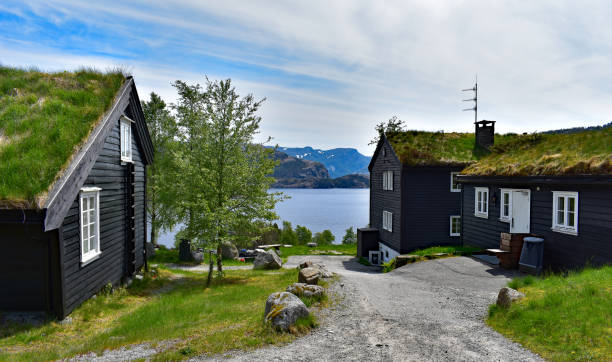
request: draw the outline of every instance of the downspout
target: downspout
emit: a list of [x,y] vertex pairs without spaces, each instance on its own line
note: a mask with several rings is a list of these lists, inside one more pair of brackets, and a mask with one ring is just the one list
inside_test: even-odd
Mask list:
[[464,184],[460,183],[461,188],[460,197],[460,229],[461,227],[460,233],[460,237],[461,245],[463,248],[464,244],[464,210],[463,206],[464,192]]

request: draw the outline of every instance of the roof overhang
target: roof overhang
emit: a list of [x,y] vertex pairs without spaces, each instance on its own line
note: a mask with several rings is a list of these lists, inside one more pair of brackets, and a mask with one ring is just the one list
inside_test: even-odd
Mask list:
[[612,175],[578,175],[556,176],[489,176],[467,175],[457,175],[457,182],[467,184],[479,183],[494,184],[545,184],[564,185],[568,184],[587,185],[608,186],[612,187]]

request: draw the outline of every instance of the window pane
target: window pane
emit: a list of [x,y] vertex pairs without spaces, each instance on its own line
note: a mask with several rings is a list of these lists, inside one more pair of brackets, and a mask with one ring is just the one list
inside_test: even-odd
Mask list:
[[95,212],[93,209],[89,211],[89,222],[91,223],[95,223],[96,221],[95,216]]
[[98,237],[96,234],[95,237],[94,235],[92,239],[93,241],[93,245],[92,249],[98,251],[99,251],[98,238]]
[[[567,216],[568,226],[573,227],[575,226],[575,213],[573,212],[568,212]],[[570,203],[571,205],[571,202]]]
[[82,223],[83,225],[87,225],[89,223],[88,212],[86,211],[82,213]]
[[575,212],[575,198],[573,197],[568,197],[568,211]]
[[96,249],[96,237],[94,236],[92,236],[89,241],[90,245],[90,249],[91,251],[95,251]]
[[488,208],[488,194],[487,192],[483,192],[483,212],[486,213]]
[[86,226],[85,225],[82,229],[82,237],[81,235],[83,242],[83,253],[87,253],[89,251],[88,242],[87,244],[88,236],[88,227]]
[[560,225],[564,225],[565,221],[564,220],[564,215],[565,217],[564,211],[560,210],[558,211],[557,212],[557,224]]
[[83,212],[85,210],[87,210],[88,206],[87,201],[88,199],[87,198],[83,198],[82,201],[82,208]]
[[508,217],[509,215],[509,206],[508,204],[504,204],[503,213],[503,215],[501,216]]
[[91,238],[91,236],[95,235],[95,224],[90,224],[89,227],[89,235]]
[[563,197],[558,197],[557,200],[557,210],[560,211],[564,211],[565,209],[565,198]]

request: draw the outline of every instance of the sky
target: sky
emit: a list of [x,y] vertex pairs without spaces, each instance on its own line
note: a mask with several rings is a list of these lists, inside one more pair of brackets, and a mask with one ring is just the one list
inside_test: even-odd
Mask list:
[[3,0],[0,4],[0,64],[24,67],[34,66],[47,71],[93,67],[104,70],[120,67],[133,74],[142,101],[153,91],[171,104],[177,98],[172,82],[178,79],[203,85],[206,76],[212,80],[230,78],[241,95],[252,93],[257,99],[266,98],[259,114],[263,117],[258,142],[272,136],[272,143],[288,147],[312,146],[318,148],[352,147],[369,156],[375,147],[367,144],[375,136],[374,125],[397,115],[411,129],[473,132],[473,113],[461,111],[472,106],[463,100],[472,96],[460,89],[472,88],[477,74],[479,91],[478,119],[495,120],[497,133],[538,131],[608,123],[612,118],[612,4],[608,1],[361,1],[357,0],[259,1],[153,1]]

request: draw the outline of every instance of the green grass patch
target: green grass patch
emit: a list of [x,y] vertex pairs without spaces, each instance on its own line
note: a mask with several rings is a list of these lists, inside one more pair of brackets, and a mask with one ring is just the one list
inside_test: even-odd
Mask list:
[[345,255],[356,256],[357,252],[357,244],[331,244],[329,245],[320,245],[316,247],[309,247],[305,245],[297,245],[290,247],[282,247],[280,248],[282,260],[285,262],[289,256],[300,255]]
[[[436,246],[427,248],[414,250],[408,254],[414,257],[402,260],[408,264],[425,260],[456,256],[468,256],[482,249],[470,246],[469,246]],[[404,265],[399,262],[396,257],[382,264],[382,270],[384,274]],[[436,255],[438,254],[448,254],[446,255]]]
[[[106,349],[113,349],[128,345],[147,342],[152,343],[173,340],[179,340],[156,358],[162,360],[182,359],[204,353],[213,354],[235,349],[252,349],[268,344],[284,343],[293,340],[294,335],[272,331],[263,321],[263,311],[266,299],[270,293],[283,290],[297,279],[297,270],[256,271],[252,270],[227,270],[223,279],[215,278],[211,287],[206,288],[206,273],[183,272],[181,279],[171,279],[169,270],[160,267],[159,276],[148,276],[141,281],[136,281],[129,289],[120,289],[112,293],[100,295],[86,302],[71,314],[74,322],[66,325],[50,322],[38,327],[3,328],[0,340],[0,360],[50,360],[64,358],[92,351],[99,353]],[[316,321],[312,318],[300,323],[295,330],[301,333],[309,326],[315,325]],[[312,304],[322,301],[311,301]]]
[[47,190],[58,175],[67,165],[70,158],[89,134],[103,115],[110,107],[115,96],[125,80],[125,75],[118,71],[103,73],[91,70],[80,70],[75,72],[45,73],[0,66],[0,175],[0,204],[11,206],[34,206],[45,200]]
[[372,265],[369,261],[369,260],[363,257],[360,257],[358,261],[361,264],[367,266],[372,266]]
[[524,293],[527,297],[515,303],[507,310],[494,305],[490,307],[487,323],[499,332],[549,360],[612,360],[612,266],[597,268],[590,268],[562,275],[550,275],[540,278],[530,277],[515,279],[508,285]]

